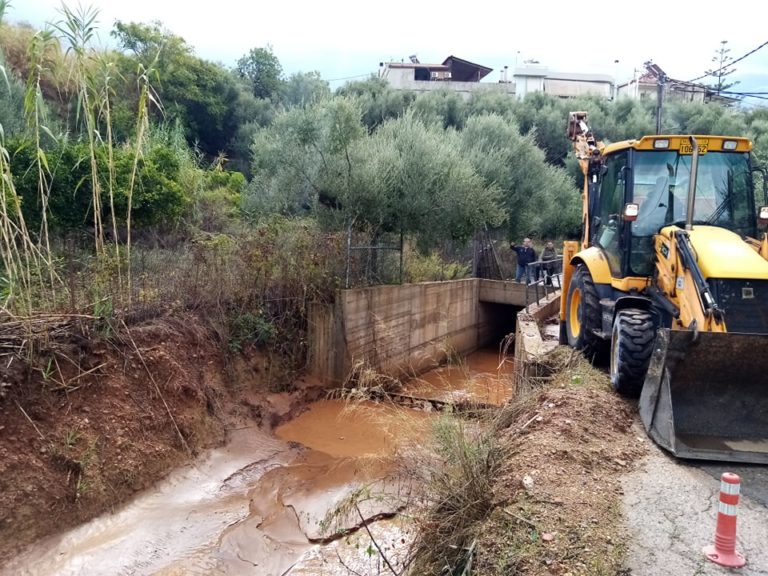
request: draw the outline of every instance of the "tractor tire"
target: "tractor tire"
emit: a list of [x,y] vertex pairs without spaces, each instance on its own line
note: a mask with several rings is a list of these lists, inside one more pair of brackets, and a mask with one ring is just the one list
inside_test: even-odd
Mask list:
[[602,321],[599,297],[590,273],[585,264],[579,264],[576,269],[569,284],[566,303],[566,316],[565,335],[569,346],[582,351],[588,358],[593,359],[603,347],[603,342],[595,332],[600,330],[602,326]]
[[629,308],[618,311],[615,317],[612,330],[610,368],[610,378],[613,389],[623,396],[635,398],[640,395],[648,368],[655,340],[656,328],[652,313],[645,310]]

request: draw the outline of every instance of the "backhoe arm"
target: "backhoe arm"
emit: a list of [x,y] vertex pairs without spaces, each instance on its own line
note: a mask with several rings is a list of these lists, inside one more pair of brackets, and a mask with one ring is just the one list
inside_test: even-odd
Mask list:
[[602,152],[604,144],[596,140],[587,123],[587,112],[570,112],[567,127],[567,136],[571,141],[582,172],[585,178],[582,193],[582,218],[583,226],[582,247],[587,248],[589,244],[591,220],[590,207],[590,196],[596,193],[599,183],[602,164]]

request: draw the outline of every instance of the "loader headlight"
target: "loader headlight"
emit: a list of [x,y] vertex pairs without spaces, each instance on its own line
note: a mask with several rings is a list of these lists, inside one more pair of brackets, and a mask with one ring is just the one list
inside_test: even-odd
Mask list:
[[723,143],[723,149],[728,151],[732,151],[737,149],[738,142],[733,140],[725,140]]
[[654,149],[665,149],[669,148],[669,143],[670,143],[669,139],[655,139],[654,142]]
[[765,224],[768,223],[768,206],[761,206],[758,213],[758,218],[761,224]]

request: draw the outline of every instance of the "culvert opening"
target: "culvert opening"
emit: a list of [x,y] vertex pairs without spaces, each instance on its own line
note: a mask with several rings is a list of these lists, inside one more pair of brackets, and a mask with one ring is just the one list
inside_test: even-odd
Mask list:
[[482,349],[493,349],[500,350],[505,339],[509,334],[514,334],[516,325],[517,315],[522,309],[521,307],[506,304],[483,302],[479,302],[478,329],[478,347]]

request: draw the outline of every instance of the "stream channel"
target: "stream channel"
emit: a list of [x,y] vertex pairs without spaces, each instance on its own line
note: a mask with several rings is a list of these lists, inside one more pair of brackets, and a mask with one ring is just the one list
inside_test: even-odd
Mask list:
[[[364,574],[378,573],[382,555],[376,553],[366,530],[356,530],[366,518],[368,529],[391,562],[401,561],[412,538],[412,525],[395,513],[406,506],[409,491],[397,469],[398,456],[410,444],[423,444],[434,414],[384,403],[350,403],[339,400],[322,400],[309,405],[306,411],[270,433],[255,427],[233,431],[227,445],[170,474],[162,483],[142,493],[114,513],[106,514],[67,532],[40,541],[5,567],[1,575],[169,575],[206,574],[278,576]],[[511,361],[500,363],[497,350],[479,350],[457,365],[442,366],[405,385],[406,394],[443,400],[470,400],[501,405],[510,393]],[[343,506],[353,494],[357,506]]]

